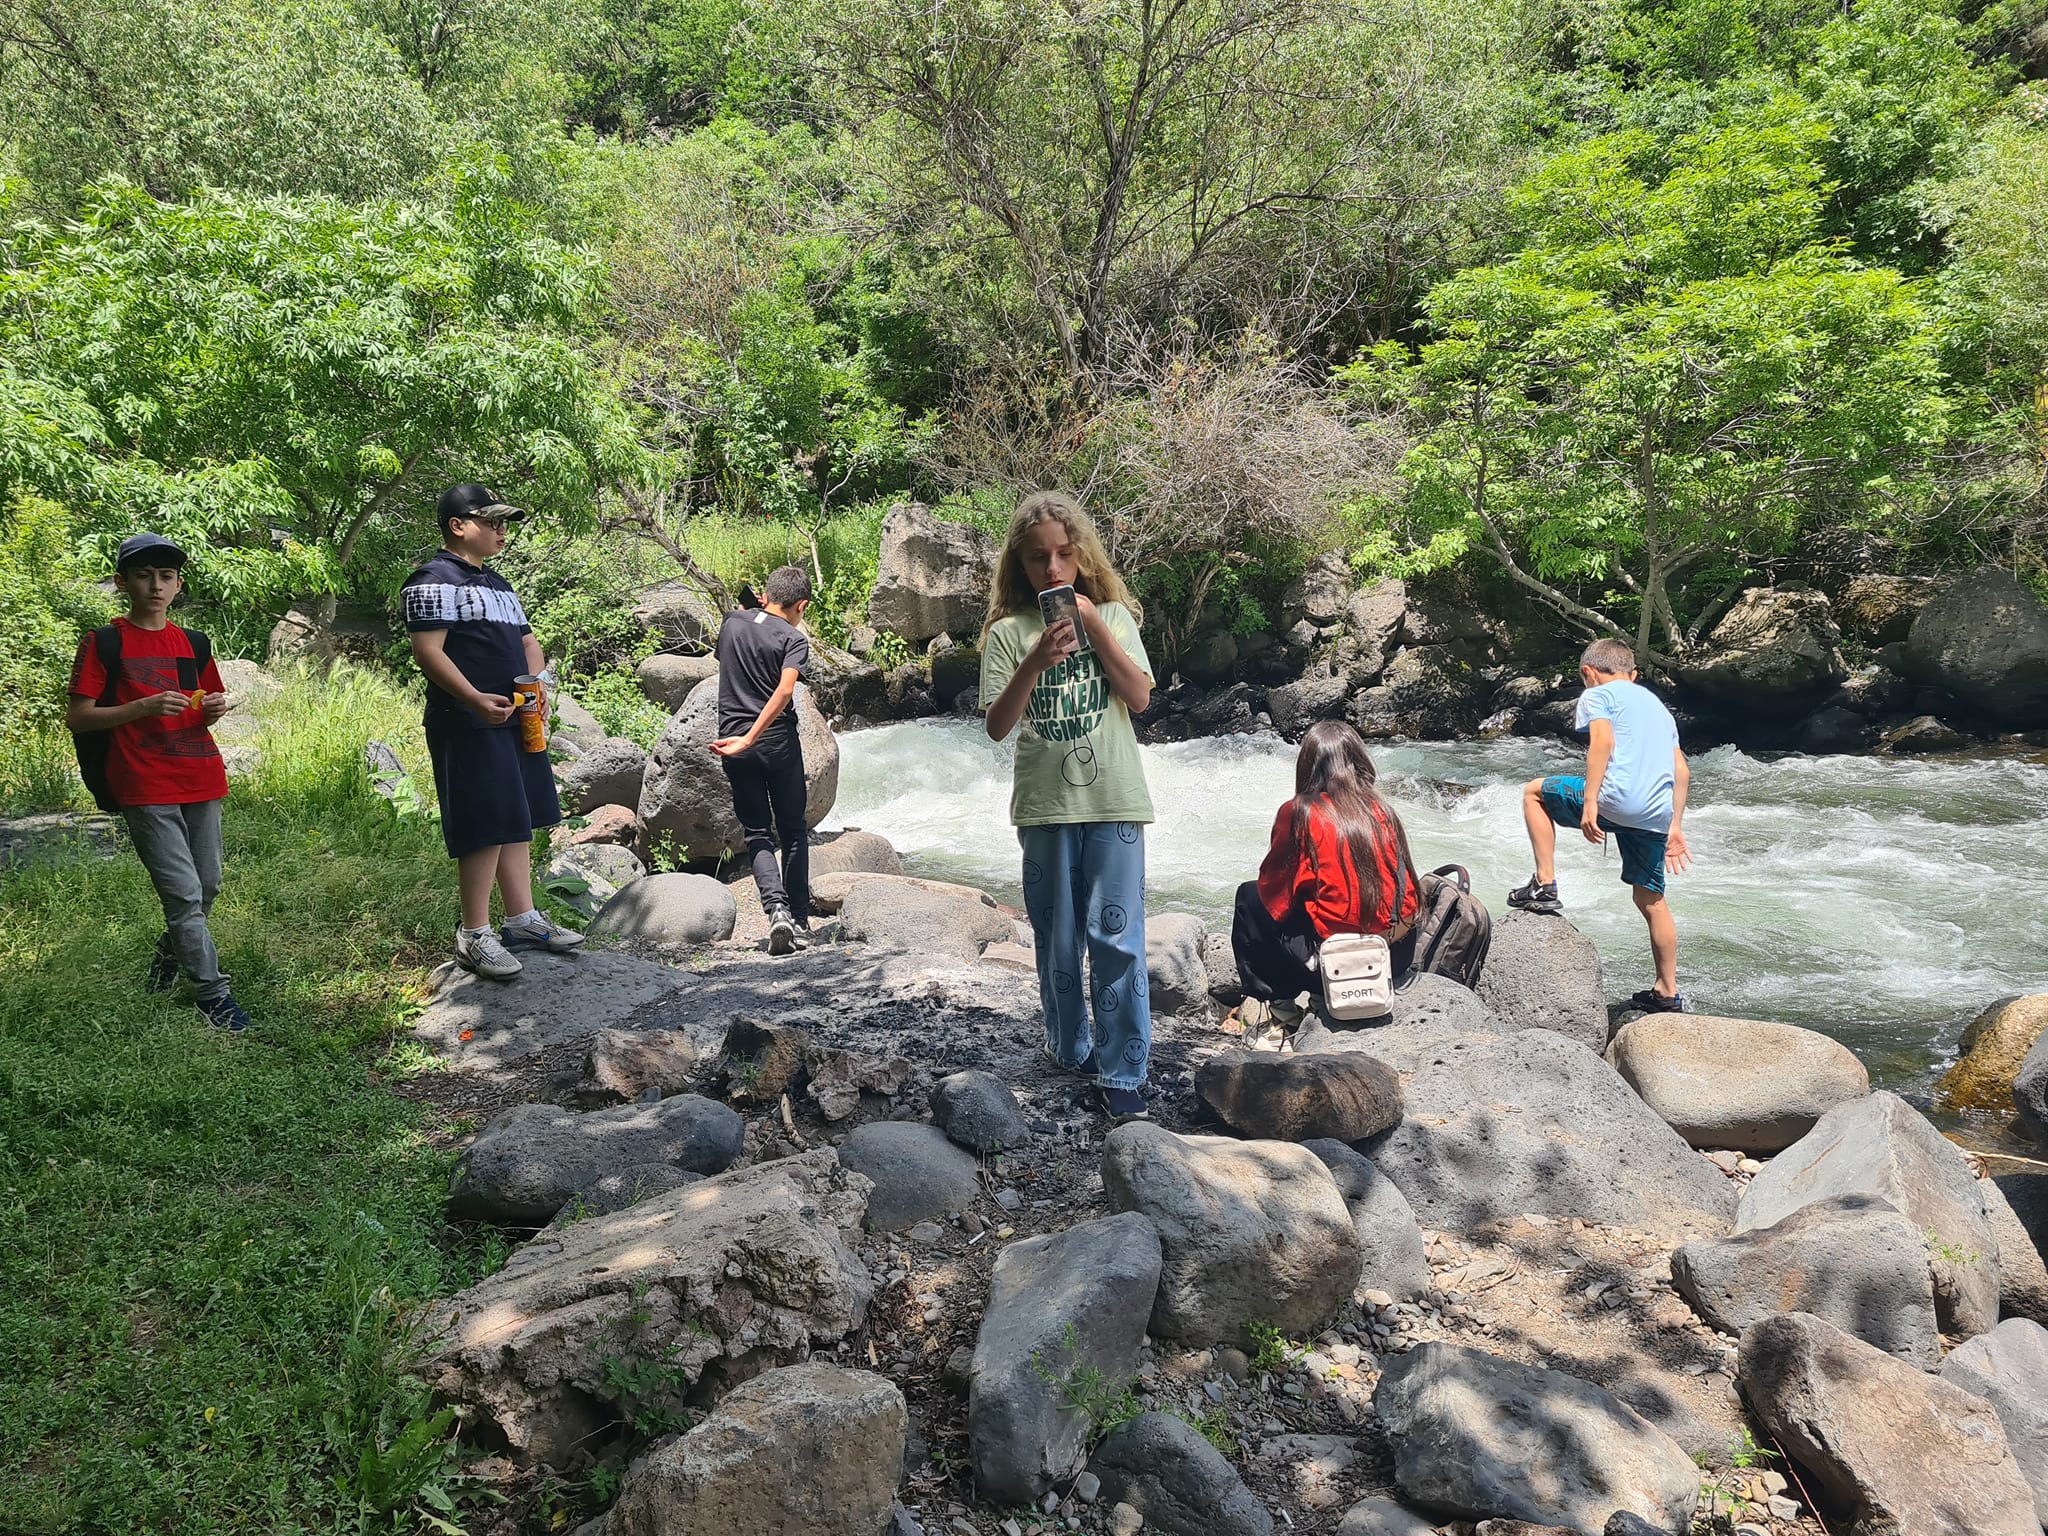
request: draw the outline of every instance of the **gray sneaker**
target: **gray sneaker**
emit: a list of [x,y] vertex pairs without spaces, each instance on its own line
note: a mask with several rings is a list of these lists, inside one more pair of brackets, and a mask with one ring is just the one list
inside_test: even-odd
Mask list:
[[496,933],[489,929],[471,932],[457,926],[455,937],[454,955],[458,964],[476,974],[490,979],[509,980],[523,970],[523,964],[508,951]]
[[530,948],[543,949],[556,953],[571,952],[585,945],[586,935],[558,924],[535,909],[519,919],[500,926],[500,936],[507,949]]
[[781,956],[790,953],[796,946],[797,926],[790,908],[781,904],[768,909],[768,916],[770,921],[769,952],[773,955]]

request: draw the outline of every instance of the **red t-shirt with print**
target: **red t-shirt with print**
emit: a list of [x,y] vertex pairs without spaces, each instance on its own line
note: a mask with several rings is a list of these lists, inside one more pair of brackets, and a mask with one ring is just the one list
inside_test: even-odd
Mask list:
[[[224,762],[198,708],[190,708],[177,715],[148,717],[113,728],[107,763],[108,782],[115,800],[124,806],[189,804],[224,798],[228,790]],[[174,623],[152,632],[117,617],[114,622],[121,641],[121,666],[111,703],[125,704],[155,693],[181,690],[178,660],[197,660],[187,634]],[[81,643],[69,688],[71,694],[99,702],[107,681],[93,633],[88,632]],[[225,691],[216,665],[210,659],[194,685],[209,693]]]

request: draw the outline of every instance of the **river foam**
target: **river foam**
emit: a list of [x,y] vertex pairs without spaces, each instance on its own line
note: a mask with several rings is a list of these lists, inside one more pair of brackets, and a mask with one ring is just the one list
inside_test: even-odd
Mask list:
[[[1758,759],[1724,746],[1694,760],[1693,803],[1685,821],[1696,862],[1670,886],[1681,935],[1681,982],[1695,1010],[1780,1020],[1821,1028],[1858,1051],[1880,1084],[1917,1092],[1952,1054],[1961,1027],[1993,998],[2048,988],[2048,765],[2019,759],[1932,760],[1841,757]],[[902,723],[843,736],[840,794],[830,826],[861,826],[889,837],[914,871],[968,880],[1015,902],[1018,853],[1007,815],[1010,749],[988,741],[978,722],[954,719]],[[1277,807],[1291,792],[1293,748],[1271,736],[1238,736],[1142,748],[1159,818],[1148,839],[1150,909],[1192,911],[1224,927],[1235,885],[1255,873]],[[1493,910],[1529,870],[1519,785],[1541,772],[1574,771],[1581,759],[1560,743],[1504,741],[1384,745],[1374,755],[1421,864],[1463,863]],[[1619,858],[1568,834],[1560,839],[1560,886],[1571,916],[1599,945],[1613,997],[1649,982],[1647,939],[1619,876]]]

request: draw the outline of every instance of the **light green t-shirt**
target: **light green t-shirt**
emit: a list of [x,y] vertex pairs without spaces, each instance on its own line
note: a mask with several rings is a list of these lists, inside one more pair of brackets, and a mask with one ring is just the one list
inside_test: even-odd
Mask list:
[[[1155,818],[1127,705],[1115,696],[1095,652],[1082,649],[1042,674],[1030,694],[1018,736],[1011,813],[1017,826],[1104,822],[1150,823]],[[1029,611],[1002,618],[989,630],[982,649],[980,697],[984,710],[1001,694],[1046,626],[1039,612]],[[1099,604],[1100,617],[1124,652],[1151,679],[1152,671],[1135,619],[1123,604]]]

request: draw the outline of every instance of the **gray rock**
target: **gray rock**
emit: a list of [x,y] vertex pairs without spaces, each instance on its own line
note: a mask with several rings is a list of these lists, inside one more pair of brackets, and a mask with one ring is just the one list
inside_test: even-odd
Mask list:
[[803,1358],[840,1340],[861,1324],[874,1287],[855,1250],[867,1182],[842,1170],[828,1149],[736,1170],[650,1199],[627,1210],[576,1221],[517,1250],[501,1270],[434,1307],[424,1336],[437,1341],[422,1373],[447,1400],[468,1406],[475,1430],[500,1441],[521,1464],[567,1466],[618,1414],[616,1375],[621,1364],[658,1366],[662,1390],[642,1392],[642,1405],[684,1412],[700,1381]]
[[587,845],[610,845],[632,850],[641,838],[641,827],[636,812],[621,806],[601,806],[580,819],[582,824],[560,826],[551,834],[550,845],[557,852],[571,847]]
[[1832,605],[1842,631],[1872,648],[1906,640],[1921,609],[1932,594],[1933,584],[1925,579],[1865,572],[1850,579]]
[[1014,1242],[998,1255],[970,1370],[968,1431],[977,1487],[983,1499],[1027,1504],[1083,1468],[1091,1424],[1080,1385],[1091,1381],[1113,1395],[1135,1376],[1162,1260],[1158,1236],[1144,1216],[1127,1213],[1090,1221],[1052,1235]]
[[1665,1536],[1660,1528],[1636,1515],[1626,1511],[1618,1511],[1611,1516],[1603,1529],[1602,1536]]
[[906,1057],[879,1058],[812,1044],[805,1049],[806,1096],[813,1101],[827,1121],[844,1120],[857,1109],[864,1093],[894,1099],[902,1093],[917,1071]]
[[[676,861],[715,858],[743,847],[743,837],[732,807],[731,789],[719,758],[708,747],[718,736],[718,686],[715,677],[697,685],[664,728],[647,762],[637,806],[650,856],[666,855]],[[839,768],[838,743],[807,686],[799,684],[794,703],[807,783],[806,826],[815,828],[826,818],[836,798]]]
[[1360,1141],[1398,1124],[1402,1113],[1401,1087],[1392,1067],[1360,1053],[1281,1054],[1233,1050],[1203,1061],[1195,1076],[1199,1097],[1232,1129],[1249,1137],[1288,1141],[1329,1138],[1342,1142]]
[[1910,679],[1953,695],[2009,727],[2022,730],[2048,723],[2048,608],[2005,569],[1989,566],[1942,581],[1914,620],[1905,645],[1901,668]]
[[1628,1510],[1673,1536],[1688,1531],[1699,1495],[1699,1469],[1672,1438],[1600,1387],[1570,1376],[1443,1343],[1429,1343],[1386,1359],[1372,1402],[1393,1447],[1396,1484],[1405,1497],[1427,1508],[1471,1519],[1496,1516],[1598,1531],[1615,1510]]
[[735,1104],[775,1104],[784,1093],[796,1093],[802,1089],[811,1042],[809,1032],[799,1025],[773,1021],[760,1021],[742,1016],[734,1018],[723,1039],[724,1093]]
[[[2048,1263],[2044,1263],[2043,1242],[2048,1239],[2048,1173],[2001,1174],[1978,1182],[2000,1258],[2001,1318],[2023,1317],[2048,1326]],[[2028,1203],[2028,1215],[2023,1217],[2014,1200]]]
[[1030,1139],[1029,1127],[1014,1096],[1005,1084],[987,1072],[969,1070],[950,1074],[933,1087],[930,1103],[933,1122],[956,1144],[978,1155],[1018,1149]]
[[580,1108],[596,1108],[637,1102],[653,1091],[664,1097],[683,1093],[699,1056],[695,1045],[686,1033],[673,1030],[630,1030],[606,1029],[595,1032],[585,1053],[582,1078],[574,1091]]
[[641,594],[632,610],[632,617],[640,626],[656,634],[665,645],[709,646],[715,642],[723,617],[718,607],[707,597],[683,581],[660,584]]
[[1958,1045],[1959,1059],[1936,1082],[1936,1104],[1949,1111],[1976,1111],[2002,1119],[2015,1109],[2013,1087],[2034,1044],[2048,1033],[2048,993],[2003,997],[1989,1004],[1964,1028]]
[[839,1148],[841,1164],[873,1181],[866,1211],[872,1231],[902,1231],[920,1221],[939,1219],[972,1206],[980,1192],[978,1163],[935,1126],[906,1122],[877,1122],[857,1127]]
[[1152,1009],[1155,1014],[1176,1015],[1192,1011],[1207,1012],[1209,1001],[1208,974],[1202,954],[1207,932],[1201,918],[1179,912],[1146,915],[1147,970]]
[[1337,1528],[1335,1536],[1436,1536],[1437,1524],[1410,1511],[1392,1499],[1371,1496],[1348,1508]]
[[267,643],[266,660],[273,667],[282,662],[298,661],[323,671],[339,660],[370,668],[381,666],[392,639],[387,615],[382,605],[340,599],[332,595],[305,597],[292,604],[271,630]]
[[1904,1216],[1875,1196],[1853,1195],[1813,1202],[1771,1226],[1685,1244],[1672,1255],[1673,1285],[1703,1319],[1723,1333],[1738,1334],[1767,1317],[1785,1311],[1812,1313],[1878,1348],[1929,1370],[1941,1362],[1932,1276],[1922,1235]]
[[1432,1060],[1417,1067],[1405,1082],[1407,1117],[1400,1126],[1360,1148],[1404,1193],[1420,1220],[1430,1227],[1464,1233],[1530,1213],[1668,1234],[1685,1230],[1726,1231],[1735,1199],[1727,1180],[1648,1108],[1600,1058],[1584,1047],[1547,1031],[1531,1030],[1496,1040],[1454,1039]]
[[618,805],[631,809],[639,804],[647,756],[635,743],[617,738],[604,738],[586,747],[581,756],[568,763],[557,766],[556,775],[562,808],[567,815],[581,815],[601,805]]
[[1478,726],[1486,691],[1485,680],[1475,668],[1443,645],[1411,646],[1389,661],[1383,675],[1384,703],[1401,733],[1433,741],[1469,736]]
[[1371,686],[1381,675],[1397,644],[1408,607],[1406,586],[1397,579],[1384,579],[1356,593],[1347,604],[1343,620],[1347,637],[1355,647],[1349,680],[1353,689]]
[[914,953],[941,953],[965,960],[977,959],[985,946],[1012,938],[1011,919],[976,898],[955,895],[895,879],[862,879],[851,884],[840,910],[841,932],[848,939]]
[[1886,732],[1880,740],[1880,749],[1892,754],[1915,755],[1960,751],[1972,746],[1972,739],[1932,714],[1921,714]]
[[809,872],[814,881],[823,877],[853,874],[871,874],[902,877],[903,869],[900,857],[887,839],[876,833],[852,829],[814,843],[810,851]]
[[1266,705],[1277,731],[1289,741],[1298,740],[1309,726],[1320,720],[1342,717],[1352,685],[1348,677],[1339,673],[1306,676],[1267,690]]
[[1239,1341],[1251,1321],[1265,1321],[1293,1335],[1325,1324],[1354,1290],[1361,1252],[1351,1216],[1324,1166],[1313,1154],[1287,1143],[1181,1136],[1143,1121],[1114,1128],[1104,1142],[1103,1173],[1107,1203],[1115,1211],[1137,1210],[1151,1219],[1160,1236],[1166,1260],[1151,1319],[1151,1333],[1199,1345]]
[[[618,951],[599,951],[564,956],[532,951],[524,955],[524,971],[508,983],[479,978],[449,962],[434,973],[429,1004],[414,1026],[414,1037],[461,1072],[512,1082],[540,1052],[586,1041],[592,1033],[678,999],[697,980],[686,971]],[[725,1023],[691,1012],[678,1022],[701,1051],[715,1048]]]
[[1746,591],[1715,626],[1698,653],[1679,670],[1684,681],[1711,697],[1750,710],[1782,715],[1802,713],[1830,693],[1849,674],[1838,631],[1826,597],[1817,590],[1801,588],[1753,588]]
[[1405,1073],[1440,1055],[1453,1041],[1490,1039],[1511,1033],[1509,1026],[1471,990],[1450,979],[1430,973],[1412,973],[1395,988],[1392,1015],[1385,1023],[1369,1023],[1353,1027],[1335,1027],[1318,1020],[1306,1020],[1294,1036],[1295,1053],[1355,1051],[1374,1057]]
[[939,519],[924,507],[913,503],[894,506],[882,521],[876,581],[869,603],[869,621],[875,628],[896,633],[916,649],[939,635],[978,634],[995,565],[995,542],[975,528]]
[[569,693],[558,688],[550,700],[554,718],[550,746],[568,743],[580,753],[607,736],[595,716]]
[[2013,1081],[2012,1096],[2019,1124],[2043,1149],[2048,1149],[2048,1032],[2044,1032],[2027,1052]]
[[1600,958],[1594,944],[1562,917],[1509,909],[1493,920],[1491,945],[1476,990],[1479,999],[1500,1018],[1507,1030],[1546,1028],[1598,1051],[1608,1044],[1608,1015]]
[[1283,592],[1280,606],[1282,627],[1288,627],[1304,621],[1320,629],[1335,625],[1344,617],[1354,586],[1348,555],[1341,551],[1331,551],[1315,556]]
[[601,907],[587,930],[592,937],[609,936],[672,955],[730,938],[737,921],[737,904],[729,889],[710,876],[683,873],[649,875],[624,887]]
[[1793,748],[1799,752],[1814,756],[1856,754],[1867,750],[1877,735],[1875,729],[1863,715],[1841,705],[1830,705],[1816,711],[1799,724],[1793,738]]
[[1909,1536],[2038,1536],[2040,1529],[2031,1492],[1990,1403],[1856,1339],[1808,1313],[1783,1313],[1757,1323],[1743,1335],[1737,1361],[1738,1382],[1755,1417],[1828,1500],[1852,1512],[1854,1531]]
[[635,668],[635,678],[648,700],[672,712],[681,707],[695,687],[719,672],[716,656],[657,653],[643,659]]
[[564,845],[553,851],[542,875],[542,885],[588,918],[593,916],[625,886],[646,875],[644,865],[630,849],[617,844],[589,842]]
[[700,1182],[705,1176],[661,1163],[642,1163],[607,1172],[577,1190],[542,1230],[543,1234],[574,1222],[625,1210],[676,1189]]
[[1998,1320],[2000,1285],[1997,1247],[1973,1173],[1961,1153],[1916,1110],[1891,1093],[1881,1091],[1828,1112],[1806,1136],[1773,1159],[1741,1195],[1737,1231],[1773,1225],[1803,1205],[1835,1196],[1863,1194],[1888,1202],[1930,1240],[1938,1317],[1945,1332],[1966,1337],[1990,1330]]
[[1846,1046],[1818,1032],[1780,1023],[1691,1014],[1641,1014],[1620,1027],[1605,1058],[1653,1109],[1694,1147],[1768,1154],[1781,1151],[1807,1134],[1827,1111],[1862,1098],[1870,1091],[1867,1070]]
[[1317,1139],[1302,1143],[1326,1165],[1353,1219],[1362,1252],[1358,1291],[1380,1290],[1402,1301],[1425,1296],[1432,1282],[1425,1241],[1410,1205],[1397,1187],[1376,1168],[1370,1160],[1339,1140]]
[[1957,1347],[1940,1368],[1941,1379],[1988,1402],[1999,1419],[2013,1456],[2033,1493],[2037,1518],[2048,1528],[2048,1330],[2033,1321],[2015,1318]]
[[1144,1528],[1172,1536],[1271,1536],[1274,1522],[1222,1455],[1193,1427],[1173,1414],[1145,1413],[1109,1433],[1098,1447],[1088,1467],[1100,1479],[1103,1500],[1126,1504],[1143,1516]]
[[448,1204],[450,1218],[532,1227],[545,1223],[580,1189],[608,1170],[624,1165],[658,1162],[701,1174],[719,1174],[739,1155],[744,1128],[739,1116],[724,1105],[693,1095],[681,1095],[658,1102],[576,1114],[551,1104],[528,1103],[504,1111],[490,1121],[456,1161]]
[[681,1436],[660,1442],[629,1469],[608,1517],[607,1536],[759,1536],[779,1532],[815,1533],[819,1536],[877,1536],[896,1509],[896,1483],[909,1428],[905,1400],[894,1384],[879,1375],[810,1362],[767,1372],[728,1392],[712,1413]]
[[1208,934],[1203,943],[1203,960],[1210,999],[1225,1007],[1233,1007],[1243,1000],[1243,991],[1230,938],[1227,934]]

